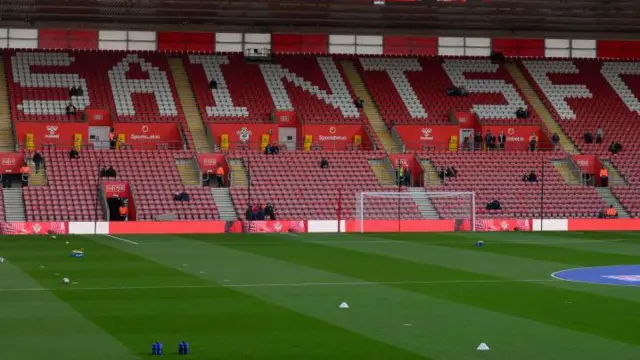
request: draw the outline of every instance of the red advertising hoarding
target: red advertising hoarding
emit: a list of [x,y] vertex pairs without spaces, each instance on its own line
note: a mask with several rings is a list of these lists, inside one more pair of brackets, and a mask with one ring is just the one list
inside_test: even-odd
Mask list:
[[225,174],[228,173],[228,165],[225,158],[224,154],[220,153],[215,153],[211,154],[198,154],[197,159],[200,170],[202,173],[213,172],[215,173],[218,165],[222,165],[225,170]]
[[20,174],[20,169],[24,163],[24,154],[18,153],[6,153],[2,152],[4,153],[0,153],[0,172],[3,174]]
[[361,125],[303,125],[302,130],[303,136],[311,135],[313,144],[316,144],[321,146],[323,150],[346,150],[354,145],[354,140],[356,135],[360,136],[362,140],[362,148],[366,149],[371,148],[371,143]]
[[86,120],[90,126],[111,126],[112,122],[111,119],[111,115],[109,109],[102,109],[92,108],[90,109],[86,109],[84,113]]
[[538,138],[538,148],[545,149],[550,149],[551,145],[545,134],[541,131],[539,126],[527,126],[489,125],[486,125],[482,127],[483,139],[489,130],[497,138],[502,131],[506,137],[505,149],[512,150],[525,150],[529,149],[530,139],[531,135],[535,133]]
[[568,219],[568,231],[640,231],[640,219]]
[[57,234],[68,234],[68,227],[66,222],[2,222],[0,225],[0,234],[7,235],[34,235]]
[[478,125],[479,125],[476,114],[471,112],[455,112],[454,115],[458,123],[460,128],[469,129],[473,129],[480,130]]
[[261,139],[263,135],[269,135],[270,139],[270,142],[278,142],[278,124],[225,124],[211,123],[208,125],[211,134],[216,144],[219,146],[221,145],[221,139],[222,135],[227,135],[229,140],[229,149],[233,149],[238,147],[247,146],[255,150],[260,149]]
[[166,146],[173,149],[181,149],[183,144],[179,126],[175,123],[115,123],[114,128],[116,134],[125,134],[125,143],[130,145],[134,148],[139,149],[155,149],[159,146]]
[[449,142],[452,136],[459,137],[459,125],[396,125],[394,128],[397,133],[400,137],[407,149],[412,150],[422,150],[425,148],[439,150],[447,150],[449,146]]
[[48,123],[44,122],[38,123],[18,122],[14,122],[14,127],[20,148],[24,148],[27,134],[33,134],[34,145],[36,149],[41,148],[43,145],[48,146],[54,146],[58,148],[65,148],[69,149],[74,146],[74,134],[81,134],[83,144],[88,143],[88,125],[85,123]]
[[[470,220],[368,220],[364,220],[363,228],[365,232],[414,232],[418,233],[425,232],[436,232],[471,231]],[[532,221],[529,219],[476,219],[476,231],[483,232],[508,231],[532,231]],[[345,223],[345,232],[361,232],[361,221],[357,220],[347,220]]]

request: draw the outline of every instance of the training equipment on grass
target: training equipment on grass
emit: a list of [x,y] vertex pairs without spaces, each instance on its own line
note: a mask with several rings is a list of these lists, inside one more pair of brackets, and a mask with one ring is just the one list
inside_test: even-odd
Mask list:
[[163,344],[157,341],[153,343],[152,344],[152,348],[151,355],[163,355]]
[[484,241],[477,241],[476,243],[476,247],[483,247],[484,245]]
[[68,284],[70,283],[70,279],[66,277],[65,276],[62,280],[63,285],[64,284]]
[[5,259],[2,257],[0,257],[0,264],[4,263]]
[[70,256],[74,257],[75,258],[82,258],[85,256],[84,249],[80,248],[82,249],[76,249],[71,251]]
[[342,302],[339,306],[340,309],[348,309],[349,307],[349,306],[346,302]]
[[486,351],[490,350],[490,349],[487,344],[483,342],[484,343],[479,344],[477,348],[475,348],[479,351]]
[[183,341],[178,344],[178,354],[181,355],[185,355],[189,354],[189,343]]
[[[376,225],[383,221],[389,222],[396,220],[398,224],[398,231],[403,230],[401,220],[436,219],[442,219],[455,220],[453,229],[447,229],[447,231],[475,231],[476,224],[475,211],[475,192],[429,192],[422,189],[414,190],[410,189],[405,192],[362,192],[356,194],[356,228],[361,232],[376,231]],[[405,225],[405,230],[411,230],[411,224]],[[439,206],[437,211],[435,204]],[[412,231],[418,231],[415,227]],[[418,223],[416,227],[422,226]],[[386,209],[381,212],[381,208]],[[435,229],[441,231],[445,229]]]

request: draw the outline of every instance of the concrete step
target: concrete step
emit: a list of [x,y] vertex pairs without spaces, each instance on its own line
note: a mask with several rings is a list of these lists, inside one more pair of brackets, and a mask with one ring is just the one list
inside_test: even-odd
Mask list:
[[231,198],[229,188],[212,188],[211,193],[221,219],[230,221],[237,220],[238,216],[235,207]]
[[606,187],[597,187],[596,190],[603,200],[607,205],[607,206],[611,205],[615,208],[618,213],[618,218],[629,218],[630,216],[626,210],[617,198],[612,192],[610,188]]
[[582,182],[580,178],[581,175],[571,168],[567,160],[553,160],[552,163],[554,167],[560,174],[564,180],[567,185],[578,186],[582,185]]
[[23,189],[19,187],[14,188],[3,188],[4,205],[5,215],[5,220],[10,221],[26,221],[26,217],[25,206],[23,196]]

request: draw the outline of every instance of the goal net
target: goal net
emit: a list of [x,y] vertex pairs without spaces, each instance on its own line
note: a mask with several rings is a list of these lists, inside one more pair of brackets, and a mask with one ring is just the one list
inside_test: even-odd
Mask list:
[[361,192],[356,194],[356,228],[361,232],[405,231],[405,232],[429,230],[423,227],[430,226],[427,222],[409,221],[403,220],[454,220],[453,222],[436,224],[430,230],[453,231],[475,231],[476,220],[475,215],[475,194],[471,192],[428,192],[421,188],[408,188],[407,191],[397,192]]

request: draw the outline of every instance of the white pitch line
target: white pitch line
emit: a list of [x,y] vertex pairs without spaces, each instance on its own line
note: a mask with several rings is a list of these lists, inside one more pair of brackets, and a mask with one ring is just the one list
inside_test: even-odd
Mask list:
[[264,283],[242,284],[222,284],[200,285],[151,286],[133,286],[99,287],[74,287],[46,288],[8,288],[4,289],[0,288],[0,292],[27,292],[50,291],[105,291],[112,290],[116,291],[127,290],[149,290],[172,289],[218,288],[251,288],[274,287],[319,287],[342,286],[360,286],[383,285],[417,285],[462,284],[510,283],[533,283],[560,282],[563,280],[555,279],[526,279],[518,280],[496,279],[494,280],[443,280],[421,281],[400,281],[378,282],[369,282],[365,281],[357,282],[316,282],[294,283]]
[[121,241],[131,244],[135,245],[139,245],[139,243],[134,241],[122,238],[107,234],[105,234],[105,236]]

